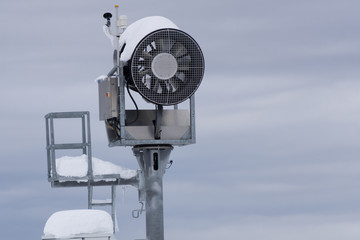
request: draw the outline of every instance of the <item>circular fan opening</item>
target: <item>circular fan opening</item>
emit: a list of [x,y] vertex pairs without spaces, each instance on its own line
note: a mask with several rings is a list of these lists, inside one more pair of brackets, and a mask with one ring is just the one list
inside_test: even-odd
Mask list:
[[204,59],[200,48],[196,42],[188,34],[176,29],[161,29],[151,33],[142,39],[135,49],[131,61],[131,74],[134,86],[144,98],[153,103],[161,105],[173,105],[184,101],[190,97],[196,91],[202,80],[204,69]]

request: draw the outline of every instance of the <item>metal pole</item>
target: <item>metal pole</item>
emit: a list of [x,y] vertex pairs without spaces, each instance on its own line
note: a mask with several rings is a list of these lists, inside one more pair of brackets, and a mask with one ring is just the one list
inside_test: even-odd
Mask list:
[[111,188],[111,214],[113,222],[113,232],[114,234],[117,228],[117,224],[116,211],[116,185],[112,185]]
[[118,80],[119,92],[119,96],[118,100],[119,104],[119,109],[120,129],[120,141],[123,141],[125,138],[125,117],[126,119],[125,110],[125,79],[123,73],[123,64],[120,60],[120,28],[119,10],[119,6],[115,4],[115,19],[116,31],[115,36],[116,46],[115,44],[116,50],[116,71]]
[[83,154],[87,154],[86,148],[88,147],[85,146],[86,142],[86,131],[85,116],[84,113],[81,117],[82,125],[82,138],[83,150]]
[[92,205],[93,191],[93,186],[90,185],[90,180],[89,180],[87,188],[88,188],[88,209],[92,209],[93,203]]
[[163,202],[163,183],[162,181],[171,151],[173,147],[169,145],[153,146],[136,146],[132,149],[137,159],[143,175],[144,183],[142,189],[138,189],[145,193],[146,209],[146,240],[164,240],[164,225]]
[[[87,119],[86,123],[87,129],[87,146],[88,164],[88,175],[89,183],[93,178],[93,174],[92,157],[91,141],[90,120],[90,112],[85,112],[83,116],[87,115]],[[85,119],[83,123],[84,131],[85,129]],[[86,142],[86,139],[85,140]]]
[[48,179],[50,182],[51,176],[51,156],[50,152],[51,148],[49,132],[49,119],[47,114],[45,118],[46,122],[46,142],[47,158],[48,175]]
[[50,138],[51,156],[52,174],[52,178],[55,179],[57,178],[56,165],[55,145],[54,128],[54,120],[52,114],[50,114]]
[[190,120],[191,136],[191,140],[194,144],[196,142],[196,138],[195,125],[195,94],[190,97]]

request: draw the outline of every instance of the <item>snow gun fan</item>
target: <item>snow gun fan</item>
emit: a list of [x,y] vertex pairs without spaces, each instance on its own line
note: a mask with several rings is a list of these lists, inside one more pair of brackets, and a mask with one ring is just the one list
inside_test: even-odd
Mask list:
[[199,86],[202,80],[204,72],[204,59],[201,49],[193,38],[184,32],[177,29],[166,28],[154,31],[143,38],[137,45],[130,59],[127,63],[124,69],[124,74],[127,82],[132,90],[139,92],[147,101],[160,105],[175,105],[184,101],[192,96]]
[[[165,17],[157,16],[146,17],[136,21],[127,27],[125,23],[126,16],[116,16],[116,22],[117,34],[111,34],[109,19],[112,15],[107,13],[103,16],[107,21],[104,28],[105,33],[116,46],[113,56],[114,66],[106,76],[98,79],[99,93],[99,119],[105,121],[110,146],[167,145],[177,145],[181,146],[195,143],[195,98],[194,94],[202,82],[205,66],[203,54],[197,42],[188,34],[181,30],[171,21]],[[139,108],[130,90],[137,92],[149,103],[155,105],[155,109],[144,108]],[[132,101],[135,109],[125,103],[127,94]],[[119,28],[124,29],[120,34]]]

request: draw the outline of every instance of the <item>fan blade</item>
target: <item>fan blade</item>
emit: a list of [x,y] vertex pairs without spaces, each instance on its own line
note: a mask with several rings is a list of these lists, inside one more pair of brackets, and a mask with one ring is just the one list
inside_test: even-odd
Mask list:
[[178,79],[184,83],[185,83],[186,77],[185,73],[181,72],[177,72],[175,76],[178,78],[176,79]]
[[156,44],[154,40],[153,42],[152,42],[145,46],[147,47],[143,48],[145,49],[143,50],[151,55],[154,55],[152,54],[156,49]]
[[177,58],[178,65],[179,64],[189,64],[191,61],[191,56],[189,55],[187,55],[180,58]]
[[141,78],[148,74],[149,74],[150,70],[151,69],[145,69],[141,71],[140,70],[139,75]]
[[156,50],[161,51],[165,51],[166,49],[165,42],[166,41],[162,38],[155,40],[156,46]]
[[143,77],[142,81],[146,88],[150,89],[151,81],[151,77],[149,75],[145,75],[147,76]]
[[178,71],[188,71],[190,69],[189,65],[183,65],[185,66],[180,66],[178,67]]
[[174,77],[170,79],[169,82],[172,89],[172,92],[174,92],[178,90],[182,83],[183,82],[179,79],[175,77]]
[[183,57],[177,59],[178,66],[178,70],[181,71],[188,71],[190,67],[191,59],[190,55],[187,55]]
[[187,52],[186,48],[180,43],[175,43],[172,47],[170,51],[175,58],[178,58],[186,54]]
[[152,76],[150,87],[150,89],[155,92],[158,93],[159,85],[159,80],[157,78],[153,78]]
[[175,43],[175,41],[169,38],[168,40],[167,38],[168,42],[168,46],[167,51],[170,52],[170,51],[174,45]]
[[151,61],[153,57],[150,53],[144,50],[143,52],[142,50],[141,56],[139,57],[141,57],[145,60],[147,61]]
[[146,69],[151,68],[151,62],[153,61],[139,60],[138,63],[141,67]]
[[173,92],[173,88],[170,82],[170,80],[166,80],[165,83],[167,91],[168,92]]
[[160,38],[155,41],[157,50],[163,52],[169,52],[172,47],[174,43],[174,41],[172,41],[168,38]]
[[165,81],[160,81],[160,86],[162,91],[160,92],[163,94],[167,92],[169,92],[168,86],[166,85]]

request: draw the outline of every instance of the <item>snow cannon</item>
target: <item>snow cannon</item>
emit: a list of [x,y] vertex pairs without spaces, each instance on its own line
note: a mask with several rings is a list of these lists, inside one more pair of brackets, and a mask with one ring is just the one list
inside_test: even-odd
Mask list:
[[[204,56],[197,42],[188,34],[181,30],[171,21],[165,17],[157,16],[145,17],[127,26],[127,19],[125,15],[119,16],[116,10],[116,34],[111,33],[110,27],[112,14],[106,12],[103,16],[106,20],[104,27],[104,32],[111,40],[115,49],[113,55],[114,66],[106,76],[102,76],[97,79],[99,91],[99,118],[105,122],[110,146],[167,145],[185,145],[195,143],[195,93],[202,81],[205,68]],[[131,92],[136,92],[147,102],[154,105],[155,109],[144,108],[140,109]],[[126,104],[126,91],[133,103],[135,110]],[[179,104],[187,101],[189,104],[187,108],[185,104]]]
[[[130,88],[138,93],[149,102],[159,105],[175,105],[184,101],[192,96],[199,86],[202,80],[204,73],[204,58],[201,49],[195,40],[188,34],[180,30],[173,22],[166,18],[157,16],[140,19],[129,26],[120,37],[120,61],[124,63],[123,73],[126,81]],[[117,54],[114,54],[114,62],[117,61]]]

